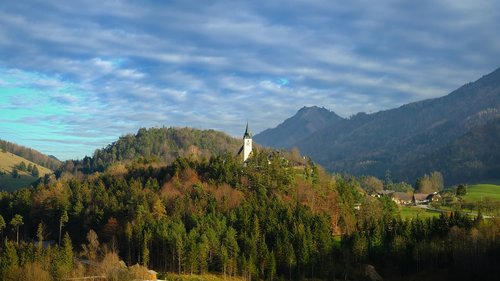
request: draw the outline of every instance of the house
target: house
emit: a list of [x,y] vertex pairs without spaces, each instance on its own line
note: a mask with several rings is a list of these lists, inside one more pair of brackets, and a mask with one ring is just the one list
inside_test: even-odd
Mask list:
[[400,205],[409,205],[413,203],[413,197],[410,193],[402,192],[394,192],[390,194],[393,201]]
[[378,198],[382,197],[387,196],[391,197],[392,195],[395,191],[393,190],[380,190],[373,194],[371,194],[372,197],[376,197]]
[[415,205],[422,205],[427,204],[433,201],[439,201],[440,197],[440,195],[436,192],[428,194],[429,193],[414,193],[413,196],[413,202],[411,202]]

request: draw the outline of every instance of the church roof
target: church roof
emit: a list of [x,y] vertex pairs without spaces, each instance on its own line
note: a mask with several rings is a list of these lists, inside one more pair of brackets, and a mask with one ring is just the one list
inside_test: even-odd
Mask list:
[[248,121],[246,127],[246,128],[243,138],[251,138],[251,134],[248,127]]

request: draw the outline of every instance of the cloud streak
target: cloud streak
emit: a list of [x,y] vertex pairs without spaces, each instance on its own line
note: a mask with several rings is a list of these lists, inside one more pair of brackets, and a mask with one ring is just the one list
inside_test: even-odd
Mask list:
[[398,106],[413,101],[440,96],[499,67],[500,63],[500,40],[498,24],[500,4],[494,1],[385,1],[375,4],[367,0],[349,1],[306,0],[280,1],[141,1],[75,0],[71,5],[60,1],[32,1],[28,4],[11,0],[0,4],[0,132],[2,138],[35,148],[62,158],[80,158],[107,144],[123,134],[134,132],[140,127],[163,126],[184,126],[219,129],[238,137],[248,119],[254,132],[275,126],[304,105],[324,106],[344,116],[350,116],[360,111],[373,112]]

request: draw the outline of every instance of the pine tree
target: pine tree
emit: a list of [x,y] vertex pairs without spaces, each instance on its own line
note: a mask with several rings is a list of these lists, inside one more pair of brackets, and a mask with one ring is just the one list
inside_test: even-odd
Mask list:
[[51,272],[55,279],[58,280],[68,276],[68,274],[72,271],[73,267],[73,249],[71,240],[69,234],[66,232],[62,241],[62,245],[56,248],[56,253],[54,258],[51,264]]
[[3,239],[3,230],[5,229],[6,225],[6,223],[2,215],[0,215],[0,239],[4,240]]
[[73,267],[73,249],[71,239],[68,233],[65,233],[62,243],[62,247],[60,250],[60,254],[61,260],[65,274],[70,273]]
[[11,174],[13,178],[19,178],[20,176],[17,168],[13,168]]
[[0,279],[5,276],[11,273],[15,270],[17,269],[19,262],[19,258],[16,249],[16,247],[13,242],[9,241],[6,239],[4,242],[3,252],[0,259]]
[[24,161],[22,161],[18,166],[20,171],[26,171],[27,169],[27,167]]
[[12,219],[10,223],[12,227],[16,229],[16,239],[18,245],[19,243],[19,230],[20,226],[24,225],[23,218],[21,215],[17,214],[16,213],[13,219]]
[[32,176],[38,178],[39,176],[39,171],[36,165],[35,164],[32,170]]
[[66,210],[64,210],[61,215],[59,223],[59,245],[61,245],[61,239],[62,229],[65,223],[66,224],[69,220],[69,218]]
[[41,254],[43,245],[44,235],[44,226],[42,222],[41,221],[38,225],[37,230],[37,237],[38,241],[37,248],[38,253]]

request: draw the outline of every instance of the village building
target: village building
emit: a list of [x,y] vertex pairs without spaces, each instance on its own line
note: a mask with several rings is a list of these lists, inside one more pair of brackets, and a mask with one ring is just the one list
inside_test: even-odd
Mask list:
[[431,202],[435,201],[439,201],[440,197],[440,195],[436,192],[428,194],[429,193],[414,193],[413,196],[413,204],[416,205],[421,205],[428,204]]
[[404,192],[395,192],[391,193],[391,199],[395,202],[400,205],[409,205],[413,203],[413,198],[412,194]]

